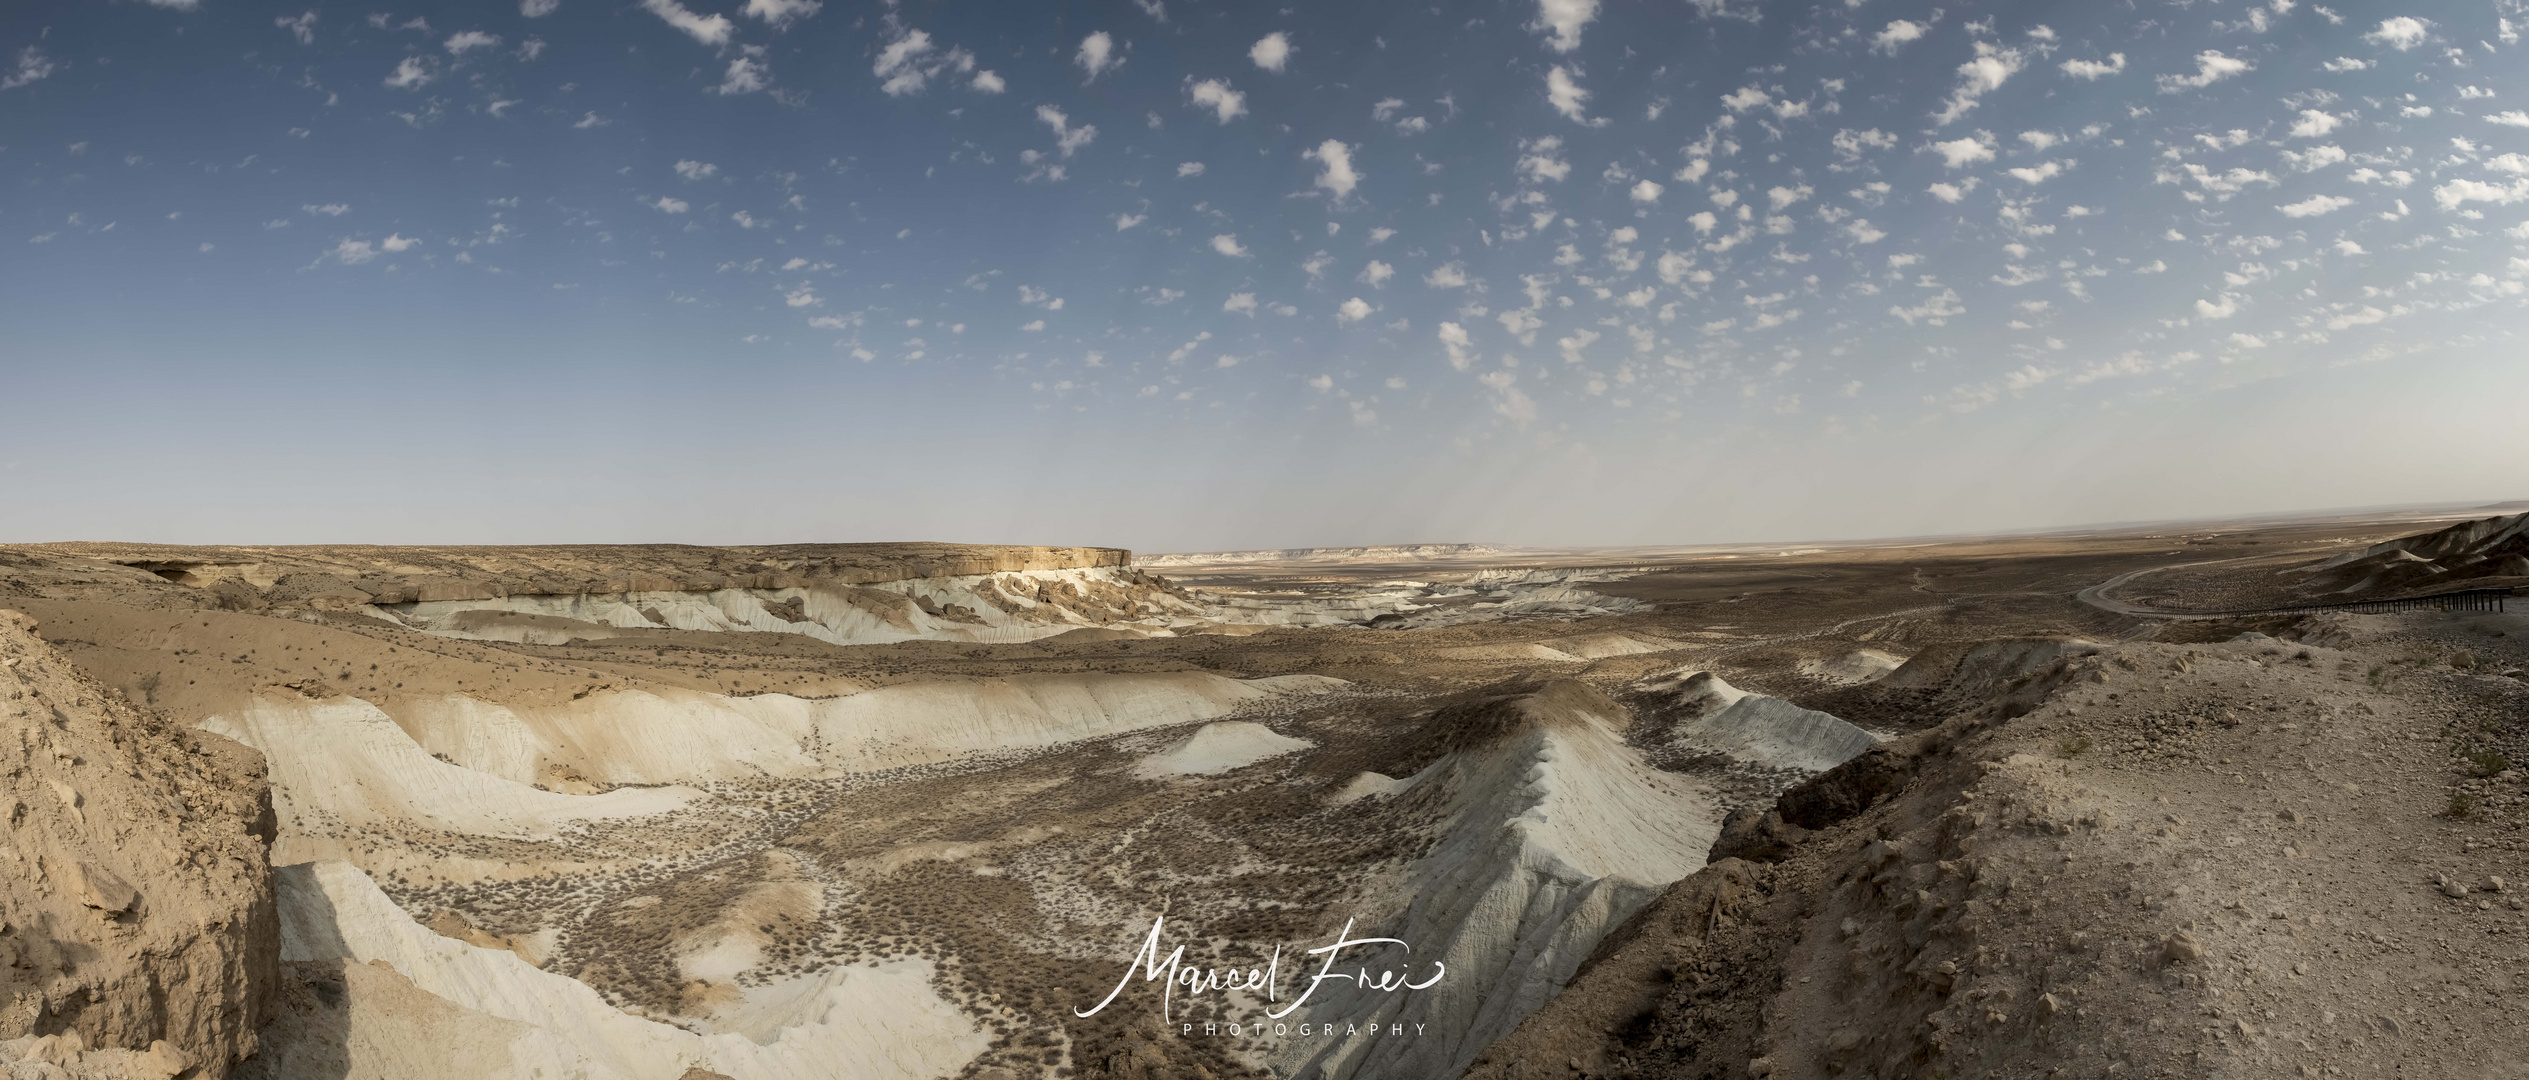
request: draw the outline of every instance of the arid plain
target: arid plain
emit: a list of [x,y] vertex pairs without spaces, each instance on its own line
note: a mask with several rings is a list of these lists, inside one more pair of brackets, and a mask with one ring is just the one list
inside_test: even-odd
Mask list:
[[[107,543],[0,547],[1,679],[18,872],[0,894],[0,1056],[14,1077],[823,1077],[2516,1076],[2529,1066],[2524,761],[2529,761],[2529,610],[2368,613],[2291,606],[2529,584],[2517,507],[1873,543],[1530,552],[1455,544],[1136,557],[1114,549],[901,544],[718,548],[193,548]],[[1347,926],[1361,978],[1310,978]],[[1153,962],[1181,946],[1180,982],[1144,978]]]

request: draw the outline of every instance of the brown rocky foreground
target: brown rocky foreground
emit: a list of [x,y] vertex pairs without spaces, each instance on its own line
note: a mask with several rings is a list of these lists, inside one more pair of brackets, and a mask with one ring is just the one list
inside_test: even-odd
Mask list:
[[171,726],[80,673],[37,636],[32,618],[0,610],[0,811],[11,837],[0,876],[0,1058],[44,1062],[56,1071],[14,1069],[9,1075],[173,1077],[183,1073],[217,1078],[254,1052],[277,985],[278,929],[266,851],[275,824],[259,755],[217,735]]

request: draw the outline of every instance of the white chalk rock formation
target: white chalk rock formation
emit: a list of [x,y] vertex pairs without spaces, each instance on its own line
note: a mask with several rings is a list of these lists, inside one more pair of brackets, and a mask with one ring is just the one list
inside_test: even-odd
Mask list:
[[297,1064],[315,1065],[346,1048],[368,1066],[355,1074],[405,1078],[447,1077],[449,1061],[496,1069],[464,1075],[583,1080],[675,1080],[696,1067],[741,1080],[923,1080],[955,1073],[990,1041],[970,1020],[932,991],[927,961],[845,967],[760,990],[732,1018],[730,1029],[707,1035],[624,1013],[583,983],[532,967],[510,951],[482,948],[439,935],[415,923],[356,868],[344,863],[309,863],[276,870],[285,962],[347,961],[350,968],[382,966],[409,982],[398,1008],[350,1008],[339,1016],[346,1030],[301,1032],[299,1041],[270,1047],[260,1075],[285,1078]]
[[1859,649],[1833,657],[1803,661],[1798,667],[1802,673],[1832,682],[1854,685],[1873,682],[1888,675],[1904,663],[1906,658],[1876,649]]
[[[1452,749],[1411,782],[1415,789],[1445,792],[1451,823],[1435,851],[1414,865],[1400,891],[1411,898],[1405,911],[1376,928],[1375,935],[1401,939],[1412,950],[1352,951],[1342,958],[1349,966],[1404,970],[1417,983],[1431,977],[1433,960],[1447,965],[1442,980],[1421,991],[1382,992],[1326,982],[1292,1020],[1407,1026],[1415,1038],[1294,1038],[1273,1056],[1280,1074],[1333,1080],[1438,1078],[1457,1075],[1477,1053],[1559,992],[1602,937],[1674,881],[1700,868],[1718,830],[1716,814],[1699,783],[1646,767],[1622,741],[1625,708],[1577,682],[1559,681],[1444,709],[1438,720]],[[1353,937],[1375,936],[1368,927],[1355,927]]]
[[[906,683],[831,699],[637,691],[596,695],[560,706],[514,708],[462,697],[398,703],[395,717],[358,698],[263,697],[199,726],[262,750],[268,758],[284,836],[397,821],[477,835],[538,838],[579,820],[646,816],[685,808],[700,793],[681,784],[762,776],[799,777],[943,762],[970,754],[1029,749],[1224,715],[1266,698],[1341,689],[1343,680],[1302,675],[1236,680],[1201,671],[1142,674],[1053,674]],[[557,769],[599,785],[666,785],[574,794],[537,787]]]
[[1660,715],[1670,726],[1668,740],[1672,746],[1724,753],[1745,764],[1823,772],[1868,750],[1878,742],[1878,736],[1830,714],[1804,708],[1778,698],[1738,690],[1711,672],[1681,669],[1646,681],[1639,686],[1656,700],[1663,699]]
[[283,836],[340,825],[361,826],[403,821],[464,833],[522,838],[548,837],[563,823],[586,819],[642,816],[680,809],[700,793],[686,788],[624,789],[593,796],[564,794],[434,758],[382,711],[362,699],[261,698],[235,713],[212,716],[198,726],[255,747],[267,757]]
[[1135,766],[1134,775],[1147,779],[1175,776],[1220,774],[1277,756],[1315,747],[1313,742],[1281,735],[1261,724],[1245,721],[1223,721],[1206,724],[1162,751],[1147,756]]

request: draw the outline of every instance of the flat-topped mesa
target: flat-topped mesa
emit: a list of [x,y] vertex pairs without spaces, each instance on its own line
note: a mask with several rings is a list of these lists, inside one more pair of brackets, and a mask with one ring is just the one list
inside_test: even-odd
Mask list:
[[413,546],[333,545],[285,546],[187,546],[114,543],[67,543],[18,547],[29,555],[86,559],[134,568],[177,583],[221,591],[243,586],[276,599],[338,600],[353,605],[497,599],[502,597],[801,588],[1022,572],[1129,567],[1133,556],[1126,549],[910,542],[709,547],[684,545]]
[[1136,561],[1136,565],[1152,568],[1233,564],[1287,563],[1378,563],[1477,558],[1502,554],[1500,548],[1476,543],[1432,543],[1343,547],[1326,547],[1159,554],[1145,556]]

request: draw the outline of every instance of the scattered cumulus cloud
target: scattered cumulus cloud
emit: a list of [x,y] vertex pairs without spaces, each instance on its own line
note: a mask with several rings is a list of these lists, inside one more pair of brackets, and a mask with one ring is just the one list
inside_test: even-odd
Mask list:
[[1220,124],[1226,125],[1234,119],[1246,113],[1245,94],[1231,88],[1227,80],[1214,78],[1192,83],[1188,89],[1189,99],[1193,107],[1212,110]]
[[1276,31],[1260,39],[1251,46],[1248,54],[1252,62],[1261,69],[1278,73],[1284,71],[1294,49],[1286,32]]
[[1099,76],[1121,65],[1123,59],[1116,54],[1114,38],[1105,31],[1096,31],[1084,37],[1074,58],[1075,63],[1084,70],[1089,80],[1093,81]]
[[1569,69],[1561,65],[1556,65],[1549,69],[1546,77],[1548,102],[1555,110],[1570,119],[1585,126],[1605,126],[1605,119],[1593,120],[1586,116],[1585,106],[1590,96],[1589,92],[1578,85]]
[[2246,60],[2230,57],[2217,50],[2206,50],[2196,55],[2197,72],[2193,75],[2161,75],[2157,81],[2162,93],[2174,93],[2203,88],[2221,80],[2253,69],[2253,64]]
[[1920,39],[1928,33],[1929,28],[1926,24],[1900,19],[1891,22],[1881,31],[1872,38],[1871,51],[1882,52],[1892,55],[1903,45]]
[[1314,186],[1330,191],[1334,199],[1340,201],[1350,196],[1361,179],[1353,164],[1351,148],[1339,140],[1329,139],[1324,141],[1315,149],[1304,153],[1303,157],[1318,162],[1321,169]]
[[685,7],[679,0],[642,0],[641,7],[701,44],[716,47],[727,45],[731,37],[733,25],[726,16],[718,14],[702,16]]
[[1546,47],[1558,53],[1569,53],[1579,48],[1584,27],[1598,16],[1599,0],[1538,0],[1539,16],[1530,29],[1547,35]]
[[2422,44],[2428,39],[2430,24],[2425,20],[2409,16],[2396,16],[2381,21],[2376,29],[2363,35],[2365,40],[2400,51],[2408,51]]
[[2105,62],[2075,58],[2064,62],[2059,67],[2069,76],[2087,81],[2095,81],[2111,76],[2121,74],[2126,68],[2125,53],[2111,53]]

